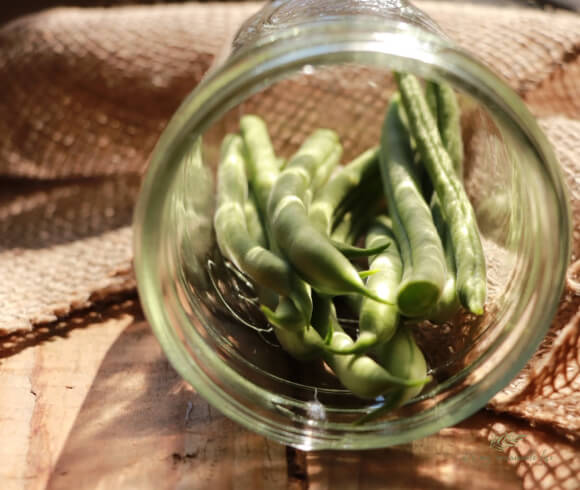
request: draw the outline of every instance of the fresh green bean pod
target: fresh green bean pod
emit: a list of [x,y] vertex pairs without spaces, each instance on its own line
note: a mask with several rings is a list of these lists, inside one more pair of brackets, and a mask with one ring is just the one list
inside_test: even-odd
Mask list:
[[320,358],[323,354],[325,346],[324,340],[316,330],[310,326],[304,326],[300,329],[295,331],[285,328],[273,323],[275,335],[283,349],[291,356],[300,361],[308,361]]
[[280,168],[282,161],[276,155],[265,123],[260,117],[253,115],[244,115],[240,121],[240,127],[245,147],[247,158],[247,170],[248,178],[254,191],[258,209],[263,218],[266,216],[267,205],[270,191],[274,183],[280,172]]
[[[445,82],[437,83],[427,80],[425,91],[426,101],[436,121],[442,141],[453,163],[455,172],[461,179],[463,171],[463,145],[461,133],[459,104],[452,88]],[[443,243],[447,269],[447,278],[441,295],[433,310],[427,316],[429,320],[440,322],[447,321],[455,315],[460,309],[460,304],[456,289],[456,273],[457,273],[449,229],[442,214],[441,205],[435,193],[431,197],[431,209],[434,222]]]
[[442,291],[446,275],[444,254],[441,241],[433,223],[430,210],[418,186],[408,134],[399,116],[399,97],[392,97],[383,126],[381,140],[380,163],[383,184],[394,231],[403,261],[403,276],[397,292],[397,305],[402,314],[413,317],[422,316],[431,310],[436,303]]
[[[283,349],[296,359],[306,361],[322,357],[331,368],[342,384],[356,395],[362,398],[372,398],[396,390],[417,387],[421,387],[429,381],[430,377],[425,375],[415,378],[403,378],[394,376],[368,356],[354,355],[337,355],[328,350],[329,346],[335,349],[345,349],[354,342],[344,331],[338,322],[331,300],[320,296],[321,301],[315,300],[315,310],[312,317],[322,322],[317,328],[307,327],[294,331],[279,326],[274,323],[274,331]],[[323,336],[330,336],[328,343],[324,341]]]
[[251,238],[257,242],[261,247],[268,248],[268,241],[258,209],[254,193],[250,191],[244,206],[244,210],[248,232]]
[[331,350],[346,350],[353,344],[353,340],[344,332],[339,324],[333,310],[331,317],[333,324],[333,334],[324,356],[325,361],[331,368],[343,385],[357,396],[363,398],[371,399],[376,397],[401,388],[421,387],[429,381],[430,377],[425,375],[415,378],[403,378],[395,376],[372,359],[365,355],[346,355],[334,354]]
[[311,187],[313,194],[313,198],[315,199],[317,194],[320,190],[327,182],[339,164],[342,153],[342,146],[338,145],[319,166],[316,170],[311,180]]
[[346,258],[351,259],[371,256],[380,253],[384,250],[390,246],[386,243],[379,243],[372,247],[366,247],[364,248],[355,246],[348,243],[342,242],[331,238],[330,240],[334,247],[343,254]]
[[464,155],[463,142],[461,134],[460,107],[455,93],[451,86],[445,82],[439,82],[427,81],[425,91],[427,102],[432,114],[436,119],[442,142],[450,157],[456,173],[461,179],[463,174],[463,159]]
[[[425,379],[427,375],[427,364],[424,355],[416,343],[411,331],[408,327],[401,325],[390,340],[375,349],[376,356],[380,365],[393,375],[403,379]],[[390,393],[385,404],[366,415],[355,423],[359,424],[365,422],[404,404],[421,393],[423,384],[397,389]]]
[[[292,302],[290,298],[283,296],[279,298],[275,291],[269,288],[256,284],[256,291],[261,305],[266,307],[270,315],[271,320],[275,319],[278,324],[285,325],[285,328],[295,330],[301,328],[306,322],[307,313],[302,315]],[[251,238],[261,245],[267,242],[267,236],[259,213],[257,203],[253,192],[250,188],[248,191],[248,198],[244,206],[248,232]],[[303,294],[307,294],[309,288],[304,284],[297,284],[298,289],[303,291]],[[303,301],[309,306],[309,301],[307,298]],[[292,276],[293,280],[298,280],[293,273]]]
[[[227,135],[223,142],[220,163],[218,170],[217,207],[214,217],[214,224],[218,245],[223,254],[260,286],[271,289],[277,293],[290,299],[296,310],[291,317],[301,316],[304,324],[309,322],[312,306],[309,287],[298,278],[287,261],[260,245],[250,234],[247,227],[245,207],[248,202],[248,192],[242,139],[236,135]],[[289,314],[288,307],[283,314]],[[289,326],[293,323],[288,321]]]
[[319,232],[310,222],[303,199],[319,162],[324,160],[336,147],[338,140],[337,134],[329,130],[316,130],[305,142],[278,177],[270,194],[268,209],[268,216],[271,229],[277,245],[300,275],[315,289],[322,293],[333,295],[339,294],[356,293],[375,296],[365,288],[356,270],[344,255],[335,248],[327,236]]
[[222,151],[217,180],[217,207],[214,220],[217,241],[221,251],[240,269],[261,285],[271,288],[280,294],[285,295],[289,294],[292,286],[292,270],[288,263],[265,248],[252,238],[248,231],[245,212],[244,208],[248,200],[248,191],[241,137],[234,135],[227,135],[222,145]]
[[287,262],[255,242],[249,235],[244,222],[245,216],[243,208],[239,204],[228,202],[219,206],[214,216],[214,223],[218,245],[223,254],[228,258],[241,270],[261,285],[275,290],[278,294],[288,295],[292,286],[292,270]]
[[[401,325],[389,342],[381,345],[376,352],[377,358],[381,366],[382,366],[394,375],[404,379],[419,379],[427,377],[427,364],[424,356],[421,350],[416,343],[411,331],[407,326]],[[399,401],[401,404],[410,399],[418,395],[422,390],[422,386],[413,386],[403,390],[402,395]]]
[[[437,119],[438,109],[438,104],[436,91],[437,85],[435,82],[430,81],[426,81],[425,86],[425,96],[427,104],[432,115]],[[406,126],[408,129],[408,122]]]
[[[337,355],[327,350],[327,345],[318,331],[310,326],[298,331],[291,331],[285,328],[280,328],[275,326],[275,333],[283,349],[297,360],[311,360],[322,357],[331,368],[341,383],[354,394],[362,398],[374,398],[389,392],[403,388],[420,387],[429,381],[430,377],[424,376],[413,379],[394,376],[368,356],[346,355]],[[330,302],[330,313],[328,317],[332,325],[329,346],[336,348],[344,348],[353,343],[352,339],[343,331],[336,318],[334,308]],[[323,306],[322,313],[327,312]]]
[[332,301],[329,297],[315,293],[312,294],[313,300],[313,310],[311,320],[311,326],[303,325],[297,329],[291,329],[286,325],[284,319],[281,323],[267,308],[262,307],[262,310],[266,315],[270,322],[274,327],[274,332],[283,349],[289,354],[298,360],[305,361],[321,358],[326,346],[325,343],[327,339],[331,338],[333,331],[333,327],[331,321],[331,313]]
[[399,318],[399,314],[396,304],[397,292],[402,278],[403,266],[399,251],[391,227],[390,221],[387,217],[383,216],[373,224],[366,237],[366,247],[374,247],[380,244],[385,244],[389,247],[369,260],[369,269],[375,271],[367,280],[366,287],[392,304],[380,303],[366,297],[362,298],[359,311],[359,333],[356,341],[345,350],[334,352],[345,354],[353,354],[363,352],[374,346],[387,342],[395,333]]
[[[270,227],[268,225],[267,211],[269,197],[273,184],[279,175],[281,167],[285,164],[285,160],[276,156],[265,122],[259,117],[255,115],[244,115],[240,121],[240,125],[246,158],[246,166],[248,177],[255,199],[257,209],[264,227],[264,232],[273,255],[281,255],[275,241],[271,235]],[[308,324],[312,309],[312,301],[310,295],[310,286],[297,278],[293,270],[291,289],[289,296],[297,309],[302,312]]]
[[372,172],[373,167],[378,167],[378,148],[373,148],[366,151],[351,162],[340,169],[334,177],[323,187],[319,191],[312,205],[309,210],[309,217],[316,228],[322,233],[329,235],[332,229],[332,218],[335,211],[339,205],[347,196],[351,192],[359,185],[366,175]]
[[437,322],[443,322],[449,320],[460,311],[460,304],[456,288],[456,269],[451,238],[448,227],[443,217],[440,203],[436,195],[432,195],[431,210],[434,223],[442,240],[445,255],[447,272],[446,279],[441,295],[437,303],[427,316],[428,319]]
[[286,330],[295,332],[300,331],[309,324],[309,319],[307,320],[301,311],[296,308],[296,307],[289,297],[280,297],[276,308],[273,312],[268,305],[263,304],[259,307],[266,317],[270,324],[277,326]]
[[347,212],[343,217],[343,218],[332,231],[330,235],[331,240],[338,242],[345,243],[352,243],[355,241],[351,239],[351,232],[354,225],[353,220],[353,216],[351,212]]
[[312,326],[326,342],[330,339],[333,333],[333,324],[331,320],[332,311],[332,298],[328,296],[313,292],[313,312],[311,320],[311,324]]
[[401,97],[409,120],[409,126],[422,161],[428,173],[442,207],[444,217],[449,226],[457,271],[457,288],[461,304],[474,314],[483,314],[487,288],[485,259],[474,211],[458,176],[456,175],[452,161],[442,142],[437,125],[429,109],[418,80],[411,74],[396,74],[396,79],[401,93]]

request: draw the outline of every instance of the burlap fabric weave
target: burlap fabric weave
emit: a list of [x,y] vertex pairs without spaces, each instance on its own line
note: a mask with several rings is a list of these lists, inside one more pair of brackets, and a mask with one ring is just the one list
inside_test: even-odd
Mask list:
[[[14,336],[113,294],[135,289],[131,265],[131,217],[140,179],[155,141],[179,102],[197,83],[240,23],[260,7],[257,3],[236,4],[198,4],[85,10],[57,9],[17,20],[0,29],[0,186],[0,304],[2,308],[0,331]],[[492,410],[510,413],[534,423],[546,424],[564,438],[562,443],[574,448],[580,438],[580,25],[580,17],[568,13],[441,3],[417,2],[452,38],[499,73],[528,103],[557,151],[570,192],[574,222],[574,246],[565,292],[549,334],[533,360],[517,379],[490,402]],[[551,474],[536,476],[532,470],[521,472],[525,486],[572,487],[579,481],[580,462],[567,452],[551,460]]]

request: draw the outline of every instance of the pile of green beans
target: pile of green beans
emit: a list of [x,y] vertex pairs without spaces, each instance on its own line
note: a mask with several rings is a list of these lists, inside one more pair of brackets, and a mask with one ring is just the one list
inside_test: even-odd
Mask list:
[[[430,380],[427,361],[412,333],[411,324],[421,321],[444,322],[465,310],[478,316],[483,313],[486,294],[485,259],[473,210],[462,185],[463,161],[459,103],[450,85],[428,81],[424,87],[412,74],[396,73],[398,90],[390,100],[378,144],[341,166],[342,147],[338,135],[330,129],[318,129],[306,138],[295,154],[286,159],[276,155],[265,122],[256,115],[244,115],[240,122],[240,134],[228,134],[223,140],[217,176],[217,200],[214,221],[217,243],[223,255],[254,282],[261,308],[283,349],[297,360],[325,362],[345,388],[362,399],[384,398],[384,405],[363,417],[362,421],[399,406],[416,397]],[[344,330],[334,306],[342,298],[358,321],[358,331],[351,335]]]

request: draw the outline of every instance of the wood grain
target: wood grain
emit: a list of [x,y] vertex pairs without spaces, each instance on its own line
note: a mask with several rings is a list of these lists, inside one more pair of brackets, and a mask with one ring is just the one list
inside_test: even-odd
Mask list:
[[[44,341],[38,345],[15,350],[19,353],[0,360],[0,432],[2,439],[0,446],[0,487],[7,490],[26,488],[32,490],[45,488],[52,470],[72,428],[77,414],[111,343],[133,321],[133,317],[123,308],[114,308],[104,320],[90,319],[79,324],[64,337],[50,337],[48,330],[58,330],[58,325],[48,326]],[[15,342],[13,348],[26,343],[23,339],[20,345]]]
[[122,488],[191,489],[222,488],[226,489],[261,488],[282,488],[286,481],[286,464],[284,448],[246,431],[218,413],[186,385],[168,363],[145,321],[137,321],[125,329],[110,348],[97,373],[49,482],[48,489]]
[[4,489],[117,488],[165,489],[188,488],[262,489],[286,488],[288,484],[285,448],[241,428],[214,410],[184,383],[167,362],[148,326],[134,307],[106,313],[107,319],[86,322],[66,335],[21,350],[0,362],[0,433],[2,437],[0,448],[0,488]]
[[[576,449],[541,428],[531,428],[522,421],[483,411],[458,425],[413,443],[383,450],[303,453],[274,443],[243,428],[221,415],[192,390],[170,366],[136,304],[130,301],[101,312],[69,319],[64,325],[53,325],[36,332],[36,337],[22,342],[0,340],[0,359],[7,351],[10,355],[0,360],[0,488],[8,490],[115,489],[196,489],[257,490],[263,489],[370,490],[387,488],[460,489],[578,488],[578,476],[558,470],[580,467]],[[490,445],[489,439],[507,432],[516,432],[526,437],[515,447],[497,453]],[[559,463],[551,474],[541,461],[530,463],[526,457],[539,446]]]

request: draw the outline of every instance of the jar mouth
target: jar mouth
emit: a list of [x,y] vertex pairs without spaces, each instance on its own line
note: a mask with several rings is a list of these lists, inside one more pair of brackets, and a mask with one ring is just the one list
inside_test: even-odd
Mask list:
[[[188,96],[163,133],[154,151],[135,212],[134,238],[135,264],[138,287],[145,313],[168,358],[179,373],[203,396],[226,415],[247,427],[280,442],[304,449],[343,448],[374,448],[407,442],[430,434],[462,420],[482,407],[520,371],[537,348],[549,326],[562,292],[570,250],[571,228],[568,201],[557,162],[545,137],[524,104],[508,86],[481,64],[440,38],[417,27],[394,21],[354,20],[349,18],[284,30],[263,39],[252,48],[240,50],[221,68],[213,72]],[[173,249],[176,238],[167,233],[168,214],[176,201],[170,190],[181,176],[179,172],[193,142],[242,101],[306,66],[315,67],[322,63],[329,65],[353,63],[411,72],[425,78],[448,81],[463,93],[469,94],[488,110],[507,138],[519,143],[511,149],[516,167],[527,175],[518,175],[518,192],[531,210],[525,209],[518,235],[513,238],[521,265],[516,264],[507,281],[519,285],[520,299],[502,309],[497,334],[492,338],[482,333],[478,351],[468,366],[411,404],[408,416],[356,426],[322,420],[312,414],[310,405],[252,383],[251,376],[244,377],[250,364],[239,355],[234,368],[216,353],[207,335],[198,333],[211,331],[203,305],[193,304],[184,309],[184,291],[171,271],[179,269]],[[537,236],[545,239],[541,245],[536,241]],[[538,205],[536,196],[541,196],[542,206]]]

